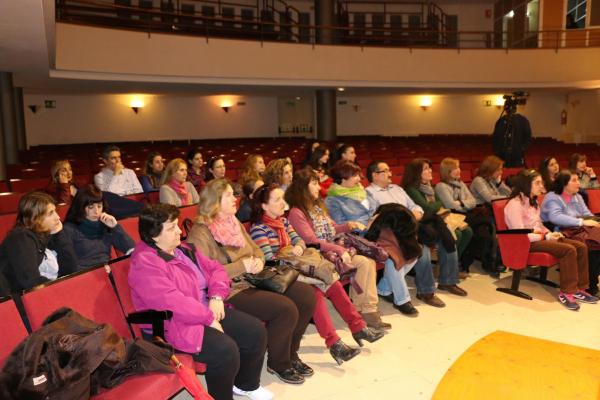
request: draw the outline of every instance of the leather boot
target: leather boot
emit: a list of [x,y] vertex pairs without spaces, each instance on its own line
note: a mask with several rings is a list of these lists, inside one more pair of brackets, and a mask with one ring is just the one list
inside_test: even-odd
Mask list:
[[372,312],[370,313],[361,313],[361,316],[367,325],[368,327],[380,330],[383,329],[391,329],[391,324],[383,322],[378,312]]
[[364,347],[363,346],[362,340],[366,340],[367,342],[372,343],[380,339],[385,335],[384,331],[366,327],[359,331],[352,334],[354,339],[360,347]]
[[338,365],[341,365],[343,362],[348,361],[353,358],[357,355],[362,351],[359,349],[353,348],[347,345],[340,339],[335,343],[331,346],[329,350],[332,357],[334,358]]

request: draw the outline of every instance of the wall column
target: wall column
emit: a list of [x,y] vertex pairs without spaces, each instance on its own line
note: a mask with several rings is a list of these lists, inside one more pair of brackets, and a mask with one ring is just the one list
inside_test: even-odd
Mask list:
[[18,159],[17,134],[14,104],[14,95],[12,79],[12,73],[6,72],[0,72],[0,114],[2,118],[2,131],[5,159],[6,164],[18,164]]
[[333,142],[337,140],[336,102],[336,89],[322,89],[316,91],[316,109],[317,131],[317,139],[320,141]]
[[16,129],[17,141],[17,147],[19,151],[27,150],[27,143],[25,125],[24,113],[23,92],[23,88],[19,87],[15,87],[13,90],[13,97],[15,116]]

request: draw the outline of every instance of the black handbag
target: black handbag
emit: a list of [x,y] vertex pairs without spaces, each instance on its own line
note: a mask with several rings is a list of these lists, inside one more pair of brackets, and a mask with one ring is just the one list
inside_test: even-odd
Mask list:
[[271,263],[267,263],[271,265],[265,265],[264,269],[258,273],[254,274],[248,273],[244,274],[247,281],[257,288],[282,294],[285,293],[289,286],[293,284],[297,279],[300,272],[284,263],[279,263],[279,265],[274,265]]

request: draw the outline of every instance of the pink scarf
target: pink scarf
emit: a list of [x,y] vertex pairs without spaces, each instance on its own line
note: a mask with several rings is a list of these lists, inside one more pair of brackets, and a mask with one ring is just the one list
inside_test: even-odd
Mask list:
[[223,217],[217,216],[208,226],[209,229],[215,240],[225,246],[229,246],[241,248],[247,243],[241,229],[240,223],[234,215]]
[[191,204],[191,201],[190,194],[187,190],[185,183],[180,183],[178,182],[174,179],[172,179],[169,184],[169,188],[170,187],[176,192],[179,197],[181,201],[182,205],[186,205]]

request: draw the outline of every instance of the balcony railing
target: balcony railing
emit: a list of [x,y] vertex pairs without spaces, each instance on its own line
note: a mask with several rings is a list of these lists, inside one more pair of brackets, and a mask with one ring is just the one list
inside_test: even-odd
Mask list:
[[600,29],[555,30],[527,32],[520,38],[513,37],[510,32],[486,31],[451,31],[440,28],[441,24],[429,25],[426,20],[417,30],[399,22],[392,28],[388,22],[368,23],[357,25],[345,23],[334,26],[321,26],[297,23],[295,17],[301,13],[281,0],[250,3],[238,3],[231,1],[211,0],[161,1],[161,8],[155,7],[152,0],[137,0],[136,5],[129,0],[116,0],[112,2],[97,0],[56,0],[56,20],[60,22],[143,31],[149,33],[168,33],[201,36],[207,38],[230,38],[262,41],[274,41],[317,45],[317,31],[329,31],[333,38],[333,44],[342,45],[419,48],[482,49],[500,48],[508,50],[515,49],[591,47],[600,47]]

